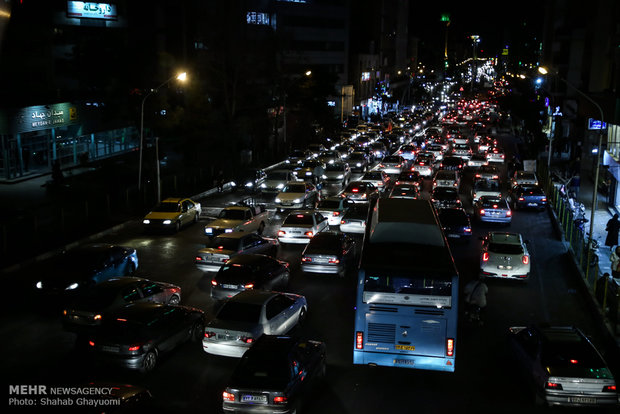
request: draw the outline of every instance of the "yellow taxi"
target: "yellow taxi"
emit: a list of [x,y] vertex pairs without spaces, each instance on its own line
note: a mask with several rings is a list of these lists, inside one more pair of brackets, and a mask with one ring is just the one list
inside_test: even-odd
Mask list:
[[184,226],[194,222],[198,222],[200,216],[201,208],[201,204],[188,198],[167,198],[161,202],[150,212],[143,218],[143,224],[146,229],[172,230],[179,231]]

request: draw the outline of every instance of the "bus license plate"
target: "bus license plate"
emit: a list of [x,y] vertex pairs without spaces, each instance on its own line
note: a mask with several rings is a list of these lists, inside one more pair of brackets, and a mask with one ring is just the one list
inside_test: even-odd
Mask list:
[[398,350],[413,351],[415,350],[415,346],[407,345],[395,345],[395,349]]

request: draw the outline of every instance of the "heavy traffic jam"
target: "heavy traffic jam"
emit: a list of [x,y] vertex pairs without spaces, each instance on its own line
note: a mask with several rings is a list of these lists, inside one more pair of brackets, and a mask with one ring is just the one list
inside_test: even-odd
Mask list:
[[[350,119],[340,134],[292,151],[289,157],[276,165],[244,171],[226,188],[226,206],[206,211],[212,200],[183,197],[165,199],[140,221],[147,237],[164,237],[198,226],[205,246],[187,256],[210,280],[209,293],[215,307],[208,310],[186,305],[180,285],[138,277],[139,248],[102,243],[91,244],[57,258],[56,268],[73,269],[61,274],[51,272],[32,287],[43,296],[63,295],[62,327],[76,335],[76,348],[92,362],[152,375],[166,356],[175,353],[184,343],[194,341],[208,355],[235,359],[235,367],[220,395],[223,412],[301,412],[309,397],[309,389],[329,376],[329,338],[308,337],[303,325],[319,303],[289,288],[296,273],[349,283],[351,297],[355,297],[355,328],[347,333],[352,364],[459,373],[460,337],[470,330],[484,330],[485,309],[477,309],[477,322],[465,317],[472,311],[463,292],[468,281],[491,284],[495,279],[514,287],[532,283],[536,259],[528,234],[510,230],[513,219],[520,214],[545,214],[548,199],[534,169],[512,148],[505,148],[499,136],[510,133],[510,117],[491,96],[464,98],[457,95],[447,102],[423,104],[387,112],[373,122]],[[612,406],[619,403],[615,380],[602,355],[584,333],[575,327],[533,325],[505,327],[511,354],[536,405]],[[470,274],[459,276],[452,256],[467,246],[478,251],[480,265]],[[477,229],[484,229],[483,236],[475,237]]]

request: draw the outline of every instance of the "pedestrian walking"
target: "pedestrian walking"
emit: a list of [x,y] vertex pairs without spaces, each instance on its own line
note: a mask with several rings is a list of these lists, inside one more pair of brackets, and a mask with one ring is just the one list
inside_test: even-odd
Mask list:
[[469,316],[471,320],[476,320],[482,325],[482,320],[481,316],[487,305],[487,300],[486,296],[488,292],[488,287],[482,279],[476,279],[471,281],[465,286],[464,291],[466,307],[466,312]]
[[618,234],[620,230],[620,226],[619,215],[616,213],[607,223],[606,227],[607,235],[605,242],[605,245],[610,247],[610,250],[612,250],[614,246],[618,245]]
[[611,268],[611,272],[614,278],[620,278],[620,246],[617,246],[616,248],[612,250],[612,252],[610,256]]
[[580,176],[578,172],[572,177],[571,182],[571,189],[575,196],[576,198],[579,194],[580,184]]

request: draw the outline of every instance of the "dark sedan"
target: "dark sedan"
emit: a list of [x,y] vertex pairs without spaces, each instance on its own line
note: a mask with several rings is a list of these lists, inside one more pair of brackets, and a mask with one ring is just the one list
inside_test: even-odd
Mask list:
[[289,413],[298,412],[302,403],[301,397],[310,395],[309,389],[313,384],[314,380],[319,380],[324,377],[326,368],[326,347],[324,343],[310,340],[301,340],[286,336],[262,335],[244,355],[235,369],[222,395],[224,412],[232,412]]
[[151,303],[139,303],[126,305],[111,314],[93,334],[86,337],[86,347],[93,355],[96,361],[103,364],[112,364],[131,369],[147,372],[154,369],[159,358],[189,340],[198,341],[202,340],[205,323],[203,310],[186,306]]
[[52,260],[46,268],[46,273],[34,284],[38,292],[56,294],[75,293],[85,288],[90,287],[114,277],[133,275],[138,267],[138,259],[136,250],[130,247],[108,244],[88,244],[67,251]]
[[514,209],[533,209],[544,210],[547,205],[547,197],[542,187],[535,185],[516,185],[510,190],[509,197]]
[[287,263],[265,255],[255,254],[242,254],[234,257],[225,263],[211,281],[211,297],[217,300],[229,298],[245,290],[251,289],[272,290],[283,290],[287,285],[289,280],[290,274],[289,268]]
[[541,405],[595,407],[613,407],[618,406],[617,384],[609,367],[594,345],[580,329],[569,326],[519,326],[509,328],[508,341],[510,352],[532,393],[534,404]]
[[329,231],[323,231],[313,237],[303,251],[301,257],[301,271],[313,273],[336,274],[344,278],[347,269],[351,267],[355,253],[355,241],[349,236],[341,232]]
[[442,208],[453,208],[462,206],[459,194],[457,188],[447,187],[437,187],[432,190],[431,198],[432,202],[437,209]]
[[471,239],[472,233],[472,229],[470,219],[468,215],[463,208],[443,208],[438,210],[439,220],[447,238],[455,238],[467,241]]
[[248,193],[256,193],[260,192],[260,187],[265,181],[267,175],[265,171],[261,169],[248,168],[242,171],[236,176],[235,183],[236,184],[235,189],[243,190]]
[[441,161],[439,169],[450,170],[462,171],[466,162],[461,157],[455,156],[446,156]]
[[108,313],[129,303],[148,302],[178,304],[181,299],[181,287],[172,284],[135,277],[123,277],[121,278],[113,278],[99,284],[87,290],[77,297],[63,312],[63,323],[66,329],[77,332],[80,328],[99,326]]

